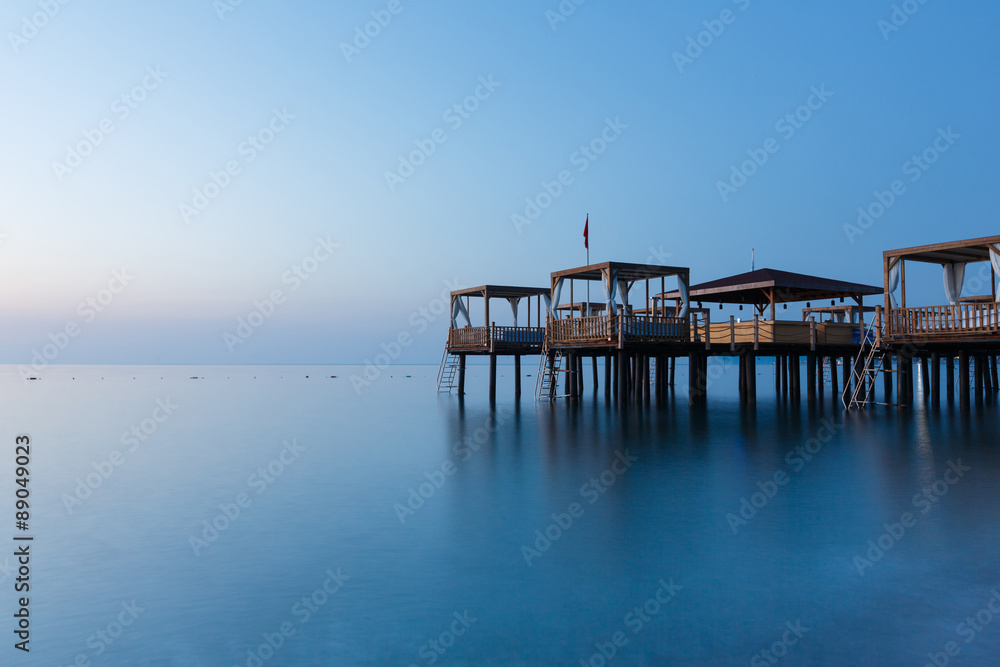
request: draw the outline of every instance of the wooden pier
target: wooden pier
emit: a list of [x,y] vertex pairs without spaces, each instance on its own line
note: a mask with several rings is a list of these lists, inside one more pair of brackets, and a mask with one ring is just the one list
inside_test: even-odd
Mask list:
[[[600,390],[602,360],[604,397],[622,406],[665,396],[673,386],[677,358],[688,357],[690,403],[704,402],[712,380],[707,369],[709,357],[738,357],[740,399],[747,404],[756,403],[759,358],[773,358],[775,391],[780,400],[799,401],[804,390],[809,401],[825,400],[827,387],[832,401],[852,408],[875,404],[912,406],[916,363],[919,367],[924,399],[939,403],[943,381],[949,402],[957,395],[963,409],[998,391],[997,356],[1000,351],[1000,313],[995,276],[1000,276],[1000,236],[883,252],[884,285],[880,287],[765,268],[692,286],[689,268],[616,262],[608,262],[551,273],[549,288],[485,286],[452,293],[452,322],[439,376],[439,387],[465,393],[465,364],[467,355],[490,356],[490,400],[496,401],[497,356],[515,357],[515,396],[521,396],[521,356],[540,355],[535,391],[537,399],[581,398],[587,374],[595,394]],[[908,306],[905,267],[913,263],[944,265],[947,306]],[[509,301],[514,326],[497,326],[490,313],[490,301],[499,298]],[[468,311],[473,299],[483,300],[483,326],[473,326]],[[527,326],[518,325],[518,303],[527,298]],[[988,293],[966,297],[962,286],[977,291],[976,281],[988,286]],[[713,319],[714,307],[747,312]],[[972,282],[966,280],[965,266],[979,265],[979,272]],[[794,318],[778,318],[791,304],[799,304]],[[884,305],[865,305],[864,298],[882,295]],[[591,359],[591,373],[584,373],[584,360]]]

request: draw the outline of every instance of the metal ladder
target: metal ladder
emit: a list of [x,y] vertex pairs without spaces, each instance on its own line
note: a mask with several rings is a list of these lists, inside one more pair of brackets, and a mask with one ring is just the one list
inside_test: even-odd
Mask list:
[[564,357],[562,353],[556,350],[552,358],[553,363],[549,364],[549,354],[544,350],[540,357],[539,367],[536,379],[536,386],[535,390],[536,400],[562,398],[569,397],[564,394],[557,394],[560,376],[569,371],[562,368]]
[[[865,363],[859,371],[856,364],[852,372],[852,379],[854,387],[850,400],[846,399],[846,392],[842,401],[846,409],[860,408],[869,405],[893,405],[874,400],[876,380],[881,373],[896,373],[884,368],[885,355],[874,342],[874,333],[876,326],[876,319],[872,319],[865,331],[860,350],[860,355],[865,355]],[[865,350],[866,346],[870,346],[866,355]],[[865,391],[861,392],[864,386]]]
[[459,368],[459,356],[454,354],[450,354],[446,347],[442,357],[437,378],[437,389],[438,393],[446,391],[450,393],[453,388],[457,388],[456,378]]

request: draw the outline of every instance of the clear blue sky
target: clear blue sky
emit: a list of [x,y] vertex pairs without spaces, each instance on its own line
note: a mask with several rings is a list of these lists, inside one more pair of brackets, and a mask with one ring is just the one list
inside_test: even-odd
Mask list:
[[[694,283],[749,269],[751,247],[757,248],[757,265],[880,284],[882,249],[996,234],[998,5],[929,2],[891,32],[892,3],[851,0],[834,3],[765,2],[761,0],[615,3],[590,0],[556,23],[559,1],[487,3],[368,0],[354,3],[244,1],[229,12],[225,0],[138,3],[10,0],[0,8],[2,112],[0,287],[0,362],[20,364],[73,321],[81,327],[56,363],[355,363],[377,354],[380,344],[408,331],[416,341],[399,361],[437,361],[447,327],[442,316],[424,332],[419,313],[454,279],[465,287],[484,283],[547,284],[548,272],[584,263],[581,229],[589,212],[593,260],[647,261],[651,248],[692,269]],[[222,336],[276,288],[286,299],[250,338],[229,350]],[[849,238],[844,228],[899,178],[907,190],[862,235]],[[777,152],[724,201],[717,184],[773,137]],[[574,180],[532,224],[517,229],[512,221],[564,169]],[[203,211],[185,221],[181,208],[232,160],[239,171]],[[340,245],[297,290],[281,276],[315,250],[318,236]],[[77,305],[100,293],[122,266],[135,278],[90,322]],[[386,174],[439,128],[434,152],[402,182],[387,183]],[[947,151],[914,182],[904,165],[951,127]],[[794,132],[775,124],[825,87],[831,93]],[[928,267],[910,301],[944,302],[939,271]],[[620,123],[613,142],[593,162],[574,153],[603,133],[607,118]],[[66,151],[102,126],[113,129],[68,173]],[[356,53],[343,53],[375,13],[392,21]],[[275,140],[258,151],[245,141],[271,124],[277,109]],[[483,99],[466,118],[445,112],[478,91]],[[701,53],[687,63],[675,57],[708,28]]]

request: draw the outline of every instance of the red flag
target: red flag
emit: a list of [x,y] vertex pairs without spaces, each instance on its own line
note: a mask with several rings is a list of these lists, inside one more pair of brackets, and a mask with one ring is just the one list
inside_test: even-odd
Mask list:
[[588,213],[585,224],[585,228],[583,234],[585,242],[585,248],[589,250],[589,215]]

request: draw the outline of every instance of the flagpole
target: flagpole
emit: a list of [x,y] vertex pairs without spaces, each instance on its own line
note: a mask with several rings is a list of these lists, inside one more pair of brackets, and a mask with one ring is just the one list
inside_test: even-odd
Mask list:
[[[590,307],[590,282],[588,279],[587,283],[586,296],[587,301],[586,310],[586,316],[591,316]],[[587,228],[588,234],[586,247],[587,259],[587,266],[591,265],[590,264],[589,249],[589,212],[587,215]]]

